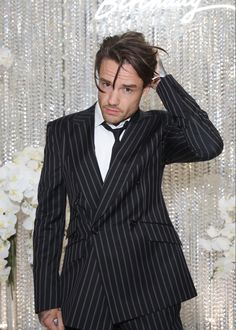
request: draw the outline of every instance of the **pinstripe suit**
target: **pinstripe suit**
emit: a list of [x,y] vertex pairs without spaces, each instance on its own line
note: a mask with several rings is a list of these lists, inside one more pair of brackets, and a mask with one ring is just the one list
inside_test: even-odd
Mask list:
[[[222,151],[223,145],[222,139],[204,111],[200,109],[194,100],[175,80],[172,76],[168,74],[158,85],[157,91],[167,111],[138,112],[125,132],[113,162],[103,183],[94,151],[94,106],[87,110],[69,115],[48,123],[47,129],[44,164],[38,189],[38,207],[36,213],[34,236],[34,273],[36,312],[52,308],[61,307],[64,321],[67,326],[87,330],[112,330],[112,325],[174,305],[195,296],[196,292],[181,249],[181,243],[168,215],[161,191],[162,176],[165,165],[176,162],[191,162],[208,160],[217,156]],[[58,271],[64,228],[66,195],[68,195],[71,212],[70,222],[67,233],[68,241],[61,276]]]

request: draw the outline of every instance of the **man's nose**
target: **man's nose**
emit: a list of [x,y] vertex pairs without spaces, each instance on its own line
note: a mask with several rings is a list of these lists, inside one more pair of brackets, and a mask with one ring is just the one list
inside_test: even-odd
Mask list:
[[110,92],[109,96],[109,100],[108,98],[109,105],[110,105],[114,106],[119,104],[119,98],[118,91],[114,89]]

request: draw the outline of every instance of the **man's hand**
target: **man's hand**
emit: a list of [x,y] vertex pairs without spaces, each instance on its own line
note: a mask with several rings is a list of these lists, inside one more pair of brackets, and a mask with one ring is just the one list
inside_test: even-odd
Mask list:
[[38,315],[40,323],[44,326],[49,330],[65,330],[62,318],[61,310],[58,308],[55,309],[53,309],[47,310],[42,312]]
[[159,55],[159,53],[157,53],[157,62],[156,73],[152,80],[151,87],[154,89],[156,89],[159,83],[160,83],[161,77],[165,77],[167,74],[162,63],[161,59]]

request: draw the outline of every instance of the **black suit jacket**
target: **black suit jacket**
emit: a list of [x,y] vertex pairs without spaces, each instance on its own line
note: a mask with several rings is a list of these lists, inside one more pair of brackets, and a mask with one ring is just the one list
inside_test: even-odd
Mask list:
[[[120,144],[120,148],[103,183],[94,151],[94,106],[87,110],[69,115],[48,123],[47,130],[44,163],[38,189],[38,206],[36,214],[34,237],[34,273],[36,312],[61,306],[65,323],[76,328],[84,328],[85,321],[88,322],[88,313],[94,316],[102,308],[102,304],[107,304],[112,321],[116,323],[179,303],[197,295],[182,252],[180,240],[169,218],[163,198],[161,188],[162,176],[165,165],[170,163],[204,161],[214,158],[222,151],[223,145],[222,139],[204,111],[200,109],[194,100],[175,80],[172,75],[162,78],[157,91],[167,111],[139,111],[125,132]],[[69,199],[71,214],[67,235],[68,243],[61,275],[59,275],[59,266],[65,221],[66,194]]]

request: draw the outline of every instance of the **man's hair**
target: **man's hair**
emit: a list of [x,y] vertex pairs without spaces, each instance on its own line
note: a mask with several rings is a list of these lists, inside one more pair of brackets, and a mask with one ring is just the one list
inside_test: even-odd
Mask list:
[[99,76],[100,68],[103,59],[110,59],[114,61],[118,64],[117,72],[113,84],[114,87],[120,69],[124,63],[128,63],[134,68],[138,75],[143,81],[145,87],[150,84],[155,73],[155,69],[157,64],[157,56],[158,50],[166,51],[159,47],[155,46],[151,46],[145,39],[143,34],[138,32],[130,31],[123,34],[111,36],[104,39],[96,55],[94,73],[95,81],[97,88],[101,91],[98,85],[97,80],[97,73]]

